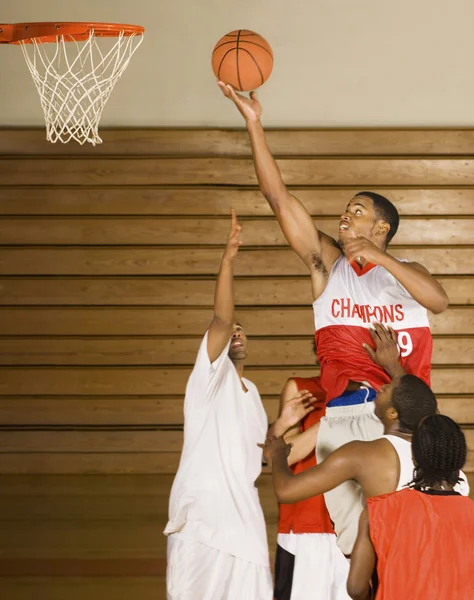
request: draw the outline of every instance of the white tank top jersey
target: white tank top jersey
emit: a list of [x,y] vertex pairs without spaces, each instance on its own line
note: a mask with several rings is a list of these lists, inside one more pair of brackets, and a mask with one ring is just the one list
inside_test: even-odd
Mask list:
[[[415,466],[413,460],[412,453],[411,442],[395,435],[384,435],[383,438],[387,439],[392,445],[397,453],[400,464],[400,474],[396,492],[409,485],[413,479]],[[461,480],[454,488],[457,492],[464,496],[469,496],[470,488],[467,478],[463,471],[460,471],[460,478]]]
[[363,347],[364,343],[375,346],[368,330],[375,321],[391,327],[396,331],[401,363],[407,373],[417,375],[430,386],[432,341],[426,309],[418,303],[388,270],[380,266],[369,264],[362,268],[355,262],[349,263],[345,256],[341,254],[331,269],[326,289],[313,304],[318,359],[321,366],[321,376],[323,387],[328,394],[328,401],[342,394],[349,380],[369,383],[377,392],[382,385],[391,381],[382,368],[374,364]]
[[172,487],[169,504],[169,520],[164,533],[201,543],[249,562],[269,567],[269,558],[265,522],[259,500],[258,491],[254,484],[261,471],[262,450],[256,445],[265,441],[268,422],[257,388],[250,380],[242,379],[248,391],[243,390],[240,378],[228,354],[230,341],[219,357],[211,364],[207,354],[207,332],[200,346],[195,365],[187,384],[184,407],[184,444],[178,470]]

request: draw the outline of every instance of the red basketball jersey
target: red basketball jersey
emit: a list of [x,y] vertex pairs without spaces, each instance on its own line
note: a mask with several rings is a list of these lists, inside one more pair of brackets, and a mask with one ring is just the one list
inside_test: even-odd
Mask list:
[[430,385],[432,342],[427,312],[385,268],[370,264],[361,269],[355,262],[349,264],[345,256],[341,255],[332,268],[326,289],[313,304],[315,322],[317,354],[321,369],[321,382],[329,401],[341,395],[347,387],[348,381],[366,382],[377,391],[391,380],[384,370],[373,362],[363,347],[363,343],[375,346],[368,330],[376,321],[396,330],[401,363],[407,373],[416,375]]
[[[332,525],[325,503],[323,494],[292,504],[279,504],[279,518],[278,533],[323,533],[334,533]],[[299,391],[305,389],[311,392],[314,397],[321,401],[315,405],[315,410],[308,415],[302,423],[301,430],[304,431],[318,422],[325,415],[325,394],[320,384],[320,377],[313,378],[293,378]],[[316,465],[315,451],[291,467],[294,474],[299,473],[315,465]]]
[[379,585],[376,600],[425,600],[429,598],[437,598],[445,600],[472,600],[474,596],[474,501],[467,497],[456,495],[433,495],[409,489],[367,499],[369,516],[370,536],[378,557],[377,566]]

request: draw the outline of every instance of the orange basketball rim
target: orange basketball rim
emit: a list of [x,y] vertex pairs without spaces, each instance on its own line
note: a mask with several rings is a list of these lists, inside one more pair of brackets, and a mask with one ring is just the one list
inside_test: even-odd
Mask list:
[[60,141],[65,143],[73,139],[82,144],[88,141],[94,145],[103,142],[98,134],[98,128],[103,109],[115,85],[127,67],[133,55],[143,40],[144,28],[136,25],[86,22],[33,22],[29,23],[0,24],[0,44],[12,44],[20,46],[39,94],[45,118],[47,140],[53,142]]

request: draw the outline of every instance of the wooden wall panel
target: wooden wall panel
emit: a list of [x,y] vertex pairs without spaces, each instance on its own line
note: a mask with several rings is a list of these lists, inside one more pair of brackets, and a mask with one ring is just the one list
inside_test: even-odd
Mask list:
[[[162,275],[187,277],[199,275],[216,276],[223,248],[205,247],[188,248],[178,247],[96,247],[34,247],[30,246],[16,247],[0,247],[0,276],[24,275],[125,276],[139,276]],[[288,247],[281,247],[277,249],[243,248],[235,267],[235,275],[240,276],[284,276],[307,275],[307,270],[303,262]],[[431,247],[401,248],[393,245],[392,253],[400,259],[415,260],[423,265],[436,275],[474,275],[474,263],[470,246]]]
[[[4,336],[23,335],[59,335],[68,336],[95,335],[99,336],[110,335],[193,335],[202,336],[209,324],[213,314],[211,307],[202,307],[196,308],[188,306],[160,307],[79,307],[26,307],[20,308],[4,307],[0,312],[0,328]],[[314,322],[311,305],[306,306],[248,307],[238,307],[237,314],[250,336],[307,336],[311,338]],[[453,335],[474,334],[474,307],[470,305],[449,307],[443,314],[429,316],[432,329],[434,335]]]
[[[0,179],[4,185],[90,185],[152,185],[230,185],[253,186],[257,183],[252,160],[246,157],[216,158],[177,158],[173,157],[139,158],[134,157],[96,158],[22,158],[5,158],[0,163]],[[455,158],[411,158],[386,157],[380,158],[281,158],[277,160],[286,184],[296,186],[347,186],[441,186],[474,186],[474,159],[469,157]]]
[[[117,336],[111,337],[22,337],[0,337],[0,365],[34,365],[38,366],[61,365],[119,366],[140,365],[146,366],[180,365],[193,366],[202,337],[161,337],[156,336],[126,337]],[[299,338],[270,336],[250,339],[248,366],[292,366],[296,367],[310,363],[315,360],[312,349],[312,338],[308,337]],[[433,365],[470,365],[474,354],[474,337],[438,336],[434,341]],[[474,332],[474,324],[471,331]]]
[[[304,264],[289,249],[268,206],[256,186],[247,134],[243,131],[183,130],[105,130],[103,144],[95,149],[71,144],[59,147],[44,142],[44,130],[0,130],[0,334],[0,473],[160,473],[170,477],[178,465],[182,422],[182,394],[200,339],[211,317],[215,278],[226,239],[230,207],[235,207],[244,224],[244,244],[236,265],[236,303],[251,339],[248,376],[258,384],[270,419],[277,415],[279,390],[288,376],[314,376],[310,284]],[[435,340],[433,383],[441,408],[465,426],[471,449],[474,420],[474,251],[474,130],[271,130],[267,136],[292,192],[302,199],[320,227],[336,236],[338,219],[351,196],[365,186],[391,197],[404,217],[392,251],[396,257],[419,261],[437,275],[452,300],[448,312],[430,317]],[[474,460],[470,454],[468,469],[474,469]]]
[[[44,276],[40,278],[19,276],[13,278],[0,276],[0,305],[27,306],[41,305],[56,306],[89,306],[93,305],[106,306],[167,306],[171,305],[192,306],[212,306],[215,283],[215,277],[188,277],[184,278],[158,277],[151,276],[142,278],[138,277],[52,277]],[[290,297],[293,306],[310,306],[312,301],[310,281],[306,275],[296,277],[236,277],[235,301],[237,306],[280,305],[288,305]],[[449,296],[452,305],[474,304],[474,278],[467,276],[437,277]]]
[[[110,129],[101,131],[104,143],[95,147],[65,144],[59,153],[55,145],[46,143],[44,129],[15,129],[4,129],[0,138],[0,155],[9,156],[13,155],[38,156],[55,155],[98,156],[102,155],[159,156],[217,156],[221,155],[250,156],[251,150],[248,135],[244,130],[174,129]],[[267,139],[272,152],[277,156],[350,155],[356,156],[371,155],[468,155],[474,153],[474,131],[470,129],[323,129],[267,130]]]
[[[174,215],[228,216],[232,207],[241,216],[272,216],[271,210],[258,189],[244,186],[169,187],[144,185],[136,186],[50,186],[34,187],[18,185],[14,186],[4,186],[0,198],[0,212],[5,215],[76,215],[85,216],[94,215],[113,216]],[[373,188],[376,192],[382,193],[395,203],[399,212],[405,216],[474,215],[474,189],[469,187],[449,188],[440,186],[432,188],[423,187]],[[310,213],[315,216],[338,216],[354,193],[360,192],[360,187],[347,186],[343,188],[318,186],[310,188],[290,186],[290,190],[304,203]]]

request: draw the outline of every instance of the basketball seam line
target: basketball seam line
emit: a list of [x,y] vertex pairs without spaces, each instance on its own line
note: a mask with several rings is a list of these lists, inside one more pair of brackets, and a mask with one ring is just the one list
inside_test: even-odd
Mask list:
[[[264,81],[265,82],[263,74],[257,62],[253,56],[247,49],[243,48],[241,48],[241,50],[247,52],[250,56],[255,64],[260,74],[261,78],[262,81],[260,85],[263,85]],[[240,80],[239,78],[239,82],[240,84]]]
[[[271,52],[266,48],[262,45],[258,44],[257,42],[253,42],[244,40],[241,40],[240,43],[250,44],[255,45],[263,49],[273,58],[273,56]],[[214,55],[215,51],[225,45],[230,44],[234,44],[236,40],[232,40],[230,41],[224,42],[221,44],[215,47],[213,53]]]
[[239,69],[239,45],[240,35],[242,31],[243,30],[239,30],[238,35],[236,42],[236,61],[237,75],[239,87],[239,90],[242,91],[242,87]]
[[222,58],[219,64],[218,71],[218,79],[220,79],[220,73],[223,62],[228,54],[233,51],[237,49],[236,48],[232,48],[228,50],[227,51]]

